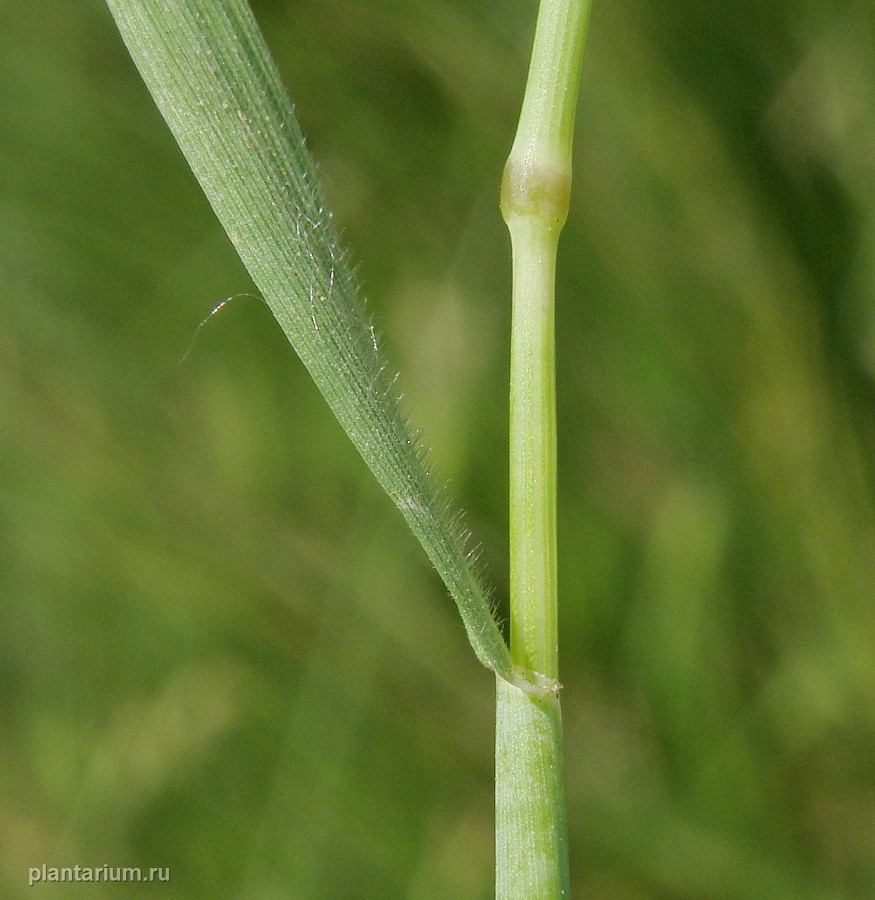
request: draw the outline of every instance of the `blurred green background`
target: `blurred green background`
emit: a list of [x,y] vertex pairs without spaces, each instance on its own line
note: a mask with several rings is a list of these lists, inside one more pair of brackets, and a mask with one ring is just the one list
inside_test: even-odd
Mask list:
[[[100,0],[0,1],[0,890],[3,897],[380,898],[486,900],[492,893],[493,679],[474,662],[453,606],[390,502],[377,489],[259,299],[239,297],[195,331],[215,304],[253,289],[156,112]],[[598,900],[850,900],[875,894],[875,5],[841,0],[594,1],[578,125],[573,206],[561,247],[557,303],[563,676],[574,897]],[[424,428],[438,474],[467,512],[500,606],[506,605],[506,403],[509,260],[496,192],[518,112],[535,12],[533,0],[260,0],[254,7],[290,91],[416,423]],[[27,867],[47,864],[170,866],[169,886],[27,886]]]

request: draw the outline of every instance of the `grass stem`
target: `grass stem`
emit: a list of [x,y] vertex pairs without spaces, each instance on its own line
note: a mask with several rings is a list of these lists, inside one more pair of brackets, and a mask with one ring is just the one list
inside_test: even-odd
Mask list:
[[[581,60],[589,0],[541,0],[531,64],[518,129],[502,180],[501,208],[511,236],[513,255],[513,278],[510,401],[510,586],[511,656],[516,665],[558,685],[558,607],[556,525],[556,425],[554,309],[555,265],[559,234],[567,215],[571,181],[571,148]],[[530,696],[505,683],[499,683],[497,695],[496,781],[496,895],[499,900],[550,900],[570,895],[564,795],[561,713],[558,695]]]

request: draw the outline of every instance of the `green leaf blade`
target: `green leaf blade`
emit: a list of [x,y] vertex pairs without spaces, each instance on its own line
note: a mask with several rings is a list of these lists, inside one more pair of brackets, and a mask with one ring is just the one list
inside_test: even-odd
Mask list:
[[246,0],[107,0],[130,54],[226,232],[279,323],[335,415],[373,473],[403,515],[458,605],[470,641],[480,661],[517,686],[541,692],[517,672],[490,608],[486,592],[469,559],[461,533],[428,480],[419,451],[400,412],[376,338],[330,218],[290,102]]

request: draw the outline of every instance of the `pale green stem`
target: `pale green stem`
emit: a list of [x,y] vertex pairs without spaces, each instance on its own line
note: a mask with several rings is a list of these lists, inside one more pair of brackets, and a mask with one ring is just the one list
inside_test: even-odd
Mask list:
[[556,517],[556,436],[553,302],[557,229],[545,229],[537,218],[524,215],[508,218],[513,244],[513,312],[510,396],[510,533],[511,651],[515,664],[553,679],[558,679]]
[[[503,177],[501,207],[511,235],[513,254],[513,311],[510,407],[510,585],[511,655],[517,667],[540,675],[546,683],[558,683],[558,627],[556,528],[556,440],[554,304],[555,264],[559,234],[567,214],[571,180],[571,149],[581,60],[589,0],[542,0],[519,126]],[[570,896],[564,796],[561,714],[558,695],[534,696],[499,681],[497,696],[496,782],[496,895],[499,900],[548,900]]]

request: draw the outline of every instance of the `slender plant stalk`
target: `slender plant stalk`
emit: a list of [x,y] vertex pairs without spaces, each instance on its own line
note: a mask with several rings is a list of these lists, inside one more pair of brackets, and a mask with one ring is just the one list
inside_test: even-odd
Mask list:
[[[556,508],[556,445],[554,303],[555,264],[559,234],[567,216],[571,181],[571,148],[589,0],[541,0],[531,63],[518,129],[502,180],[501,208],[511,236],[513,255],[513,311],[510,402],[510,535],[511,653],[515,665],[558,684]],[[564,795],[561,713],[558,692],[537,697],[499,680],[497,692],[496,783],[496,895],[499,900],[550,900],[570,895]]]

